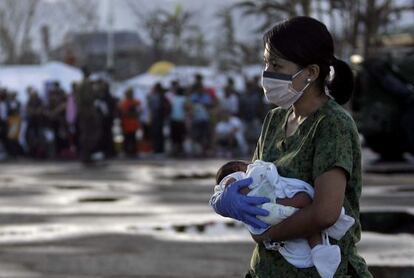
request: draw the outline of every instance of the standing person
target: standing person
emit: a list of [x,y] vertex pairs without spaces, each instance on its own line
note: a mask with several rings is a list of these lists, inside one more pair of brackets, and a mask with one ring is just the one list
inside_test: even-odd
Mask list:
[[194,147],[196,148],[195,153],[197,155],[207,155],[209,150],[212,136],[210,121],[211,117],[209,113],[209,108],[213,105],[213,101],[211,97],[204,89],[201,85],[196,83],[193,88],[191,96],[191,135]]
[[[315,192],[313,203],[294,214],[282,222],[269,228],[265,233],[253,237],[257,244],[252,257],[249,272],[246,277],[319,277],[315,268],[299,269],[291,265],[276,251],[268,251],[261,242],[268,240],[279,242],[301,238],[306,238],[315,233],[320,232],[335,223],[339,216],[343,204],[346,214],[355,219],[355,223],[347,233],[338,241],[330,239],[331,243],[339,245],[341,251],[341,261],[334,277],[372,277],[367,268],[365,261],[357,254],[356,243],[360,240],[361,228],[359,217],[359,201],[362,183],[361,152],[357,128],[352,118],[340,105],[344,104],[350,99],[353,89],[353,77],[352,72],[346,63],[334,57],[334,49],[332,37],[324,24],[310,17],[295,17],[276,25],[264,35],[265,52],[264,57],[266,66],[262,76],[262,82],[266,98],[279,107],[270,111],[266,116],[254,156],[253,161],[257,159],[275,163],[281,175],[306,181],[314,187]],[[255,206],[270,200],[263,197],[245,197],[238,190],[251,184],[252,179],[244,179],[229,186],[220,194],[213,196],[210,202],[217,213],[240,220],[255,227],[268,228],[265,223],[256,218],[257,215],[267,216],[268,212]]]
[[121,102],[119,108],[120,113],[122,130],[124,139],[123,145],[125,154],[132,157],[137,154],[137,148],[136,131],[140,128],[139,117],[140,102],[134,99],[133,91],[130,87],[125,93],[125,98]]
[[[194,74],[194,83],[191,90],[191,93],[194,93],[195,89],[202,93],[203,95],[207,95],[209,100],[208,103],[204,103],[203,105],[208,113],[208,129],[205,130],[205,134],[207,137],[203,139],[204,143],[201,146],[204,150],[202,153],[203,155],[208,156],[212,154],[212,149],[214,148],[213,143],[214,128],[217,122],[220,108],[219,98],[217,96],[216,89],[211,86],[206,86],[204,83],[204,77],[201,73]],[[195,153],[197,153],[197,147],[201,147],[200,146],[200,144],[193,144],[195,148]],[[206,100],[208,98],[202,97]],[[193,130],[193,126],[191,129]]]
[[77,129],[78,131],[77,122],[77,115],[76,94],[78,93],[79,87],[78,83],[73,82],[71,86],[72,90],[67,97],[65,113],[65,118],[67,126],[68,134],[68,138],[69,154],[74,158],[77,154],[78,146]]
[[20,137],[21,125],[22,121],[21,116],[21,103],[17,99],[17,92],[11,92],[9,96],[9,100],[7,104],[8,108],[8,144],[9,152],[12,157],[17,157],[23,155],[23,149],[21,146],[19,141]]
[[110,91],[110,86],[108,82],[101,80],[100,85],[101,95],[101,99],[105,104],[107,108],[107,113],[104,115],[103,122],[102,149],[104,152],[106,157],[114,157],[116,153],[115,152],[115,148],[114,144],[112,128],[113,128],[113,124],[116,114],[116,100],[112,95]]
[[96,96],[94,103],[95,108],[98,112],[101,124],[102,131],[102,135],[98,144],[99,145],[98,150],[102,152],[106,158],[112,157],[115,155],[115,151],[113,141],[112,128],[115,115],[115,108],[116,106],[115,101],[111,94],[109,90],[109,84],[102,79],[98,79],[93,86]]
[[226,110],[227,111],[233,116],[237,116],[239,112],[239,95],[237,91],[235,90],[234,85],[234,81],[232,78],[228,78],[226,87],[224,89],[224,96],[220,101],[220,105],[222,110]]
[[38,92],[30,86],[27,90],[28,96],[28,101],[26,105],[26,115],[27,125],[25,137],[25,141],[27,142],[28,153],[30,157],[35,158],[46,158],[47,154],[47,144],[45,135],[43,131],[46,124],[45,107],[43,102],[39,96]]
[[69,149],[68,132],[66,120],[66,96],[64,91],[60,87],[59,82],[54,82],[52,85],[53,87],[49,94],[48,117],[49,123],[54,135],[54,144],[55,154],[59,157],[64,157],[64,150]]
[[179,90],[181,88],[180,84],[178,80],[173,80],[170,85],[170,88],[165,94],[166,97],[170,102],[171,103],[173,97],[176,95],[178,89]]
[[184,141],[186,137],[186,116],[189,103],[187,98],[184,93],[184,89],[178,88],[175,93],[170,99],[171,105],[170,128],[170,137],[172,144],[172,153],[174,156],[178,155],[182,155],[184,151],[183,146]]
[[2,145],[3,150],[5,150],[7,154],[8,152],[8,114],[7,95],[7,91],[4,89],[0,89],[0,142]]
[[244,133],[249,149],[253,150],[260,135],[261,123],[262,119],[262,114],[265,110],[265,106],[262,98],[261,90],[257,85],[257,79],[255,78],[246,82],[246,88],[245,93],[241,95],[239,103],[239,114],[241,119],[245,125],[245,133]]
[[217,150],[216,155],[221,156],[231,157],[234,155],[246,155],[247,149],[247,145],[244,136],[244,128],[243,124],[237,116],[231,115],[229,111],[225,110],[221,110],[219,114],[219,119],[215,127],[213,139],[214,145]]
[[139,147],[138,147],[140,154],[142,154],[146,155],[153,152],[153,148],[151,140],[151,122],[150,113],[148,105],[148,97],[140,100],[141,104],[140,115],[139,120],[141,124],[142,134],[141,139],[140,137]]
[[163,129],[167,118],[169,117],[171,108],[168,100],[165,95],[165,91],[160,83],[156,83],[148,97],[148,106],[150,114],[151,124],[151,139],[153,146],[153,150],[155,154],[164,154],[164,149],[165,139]]
[[76,98],[76,102],[78,115],[77,116],[79,131],[80,159],[83,163],[88,164],[92,162],[92,155],[98,148],[102,132],[101,120],[98,112],[94,105],[96,98],[92,83],[89,78],[90,72],[87,67],[83,67],[84,78],[79,86]]

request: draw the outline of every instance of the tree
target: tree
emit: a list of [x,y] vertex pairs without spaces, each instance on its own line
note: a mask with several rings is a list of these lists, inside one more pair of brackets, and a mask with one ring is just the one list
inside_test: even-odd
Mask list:
[[[85,45],[89,39],[81,33],[91,33],[96,32],[99,28],[100,19],[99,12],[99,5],[101,1],[97,0],[56,0],[54,1],[41,1],[37,20],[40,24],[37,28],[41,31],[42,41],[42,47],[40,51],[43,63],[48,60],[50,55],[54,58],[58,58],[69,64],[76,64],[78,60],[86,59],[83,51],[79,52],[73,44],[73,38],[76,38],[76,42],[80,45]],[[59,47],[56,50],[50,49],[58,43]]]
[[407,12],[414,12],[414,3],[408,4],[401,4],[397,5],[395,1],[387,0],[366,0],[360,8],[359,18],[363,26],[364,33],[363,34],[364,39],[363,42],[363,50],[364,56],[370,56],[372,53],[372,47],[375,46],[375,40],[378,36],[381,30],[385,29],[389,26],[395,21],[399,19],[402,13]]
[[271,0],[251,0],[249,1],[244,1],[236,4],[232,6],[233,9],[237,9],[242,10],[245,16],[254,16],[262,18],[263,23],[258,29],[258,31],[263,31],[270,27],[277,22],[285,18],[300,15],[308,15],[308,16],[312,14],[312,0],[281,0],[277,1]]
[[39,4],[39,0],[23,0],[19,1],[11,0],[4,0],[0,2],[0,46],[5,58],[5,63],[13,64],[31,61],[26,61],[25,57],[32,57],[32,48],[30,32],[31,32],[36,12]]
[[202,65],[206,63],[207,62],[206,53],[206,44],[207,44],[205,36],[199,26],[192,26],[189,32],[187,37],[184,40],[184,48],[183,48],[191,61],[187,61],[192,63],[198,65]]
[[215,58],[218,64],[219,69],[224,70],[233,70],[237,71],[241,70],[244,65],[249,64],[255,64],[260,61],[262,42],[256,38],[244,41],[241,40],[236,37],[236,29],[234,19],[234,12],[235,10],[233,6],[229,6],[229,7],[218,12],[216,16],[219,22],[218,30],[221,30],[216,33]]
[[37,59],[32,47],[32,41],[31,37],[33,31],[48,30],[56,30],[50,33],[51,37],[56,36],[57,32],[68,31],[93,31],[97,29],[99,25],[99,17],[97,8],[98,4],[98,0],[74,0],[68,1],[62,0],[51,3],[38,0],[0,0],[0,49],[3,55],[5,63],[28,63],[35,62]]
[[170,13],[163,11],[166,18],[167,28],[168,32],[172,38],[173,44],[173,50],[179,58],[182,54],[183,37],[186,32],[195,27],[190,23],[193,17],[193,13],[188,11],[184,11],[181,5],[176,5],[174,13]]
[[238,44],[235,37],[235,30],[231,7],[226,9],[224,9],[216,14],[220,22],[220,27],[218,28],[222,31],[217,33],[216,42],[216,58],[218,63],[218,67],[222,70],[228,70],[232,68],[239,68],[243,62],[241,59],[236,59],[239,51]]
[[376,40],[380,33],[385,30],[400,18],[401,14],[405,12],[412,12],[414,9],[414,5],[400,3],[397,5],[395,1],[387,0],[372,0],[358,1],[336,0],[330,0],[330,14],[333,22],[335,22],[335,12],[339,13],[342,29],[335,34],[340,45],[344,45],[354,49],[358,48],[359,44],[362,45],[362,51],[364,56],[368,57],[372,55],[373,49],[376,45]]
[[[195,16],[195,12],[184,10],[181,5],[176,5],[175,9],[169,10],[161,8],[157,8],[149,11],[143,7],[142,3],[132,0],[127,2],[132,12],[136,17],[139,29],[144,32],[144,36],[148,39],[150,48],[152,49],[154,61],[167,58],[174,62],[178,63],[183,62],[188,60],[189,54],[194,52],[199,54],[204,49],[205,39],[199,27],[192,22]],[[198,60],[204,60],[202,58]]]
[[137,21],[138,28],[144,32],[149,42],[149,46],[152,50],[153,58],[154,61],[161,59],[165,56],[166,48],[165,46],[167,38],[167,33],[168,23],[166,14],[163,10],[158,8],[151,11],[148,11],[142,8],[141,2],[131,1],[127,1],[128,5],[131,11],[136,17]]
[[68,1],[61,1],[58,3],[60,6],[60,10],[63,14],[66,23],[70,25],[70,30],[81,30],[84,32],[88,32],[96,31],[99,27],[99,20],[100,20],[98,12],[99,0],[72,0]]
[[412,12],[414,9],[414,4],[397,3],[391,0],[368,0],[360,1],[338,0],[293,0],[295,1],[283,0],[276,1],[270,0],[257,0],[255,1],[245,1],[235,4],[233,8],[242,10],[246,16],[256,16],[263,19],[263,23],[258,30],[262,32],[284,17],[290,17],[298,15],[304,15],[317,16],[320,20],[325,15],[330,16],[330,26],[334,37],[340,47],[339,50],[347,47],[355,50],[361,40],[362,48],[364,56],[370,56],[375,45],[375,40],[381,32],[393,23],[400,18],[401,14],[405,12]]

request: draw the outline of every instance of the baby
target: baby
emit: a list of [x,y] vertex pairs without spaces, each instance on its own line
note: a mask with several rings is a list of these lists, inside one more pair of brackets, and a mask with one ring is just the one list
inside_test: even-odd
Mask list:
[[[223,165],[218,171],[216,177],[216,182],[215,193],[222,191],[225,187],[238,180],[250,177],[253,179],[252,184],[248,187],[241,189],[240,193],[251,196],[268,197],[272,202],[261,205],[260,207],[269,211],[269,216],[258,216],[262,221],[270,225],[276,225],[291,215],[299,209],[303,208],[311,204],[314,193],[313,188],[308,184],[302,180],[280,177],[274,164],[257,160],[252,165],[242,161],[231,161]],[[301,268],[305,268],[315,266],[321,277],[333,277],[341,260],[340,250],[338,246],[329,244],[328,236],[339,240],[349,229],[355,222],[353,218],[345,215],[343,207],[341,214],[337,222],[331,227],[321,233],[315,234],[306,239],[299,239],[287,241],[283,243],[268,241],[263,242],[265,246],[268,250],[278,250],[286,260],[296,267]],[[256,229],[248,225],[246,225],[251,234],[262,234],[267,229]]]
[[[216,185],[222,183],[225,187],[236,181],[239,180],[234,173],[241,172],[245,173],[247,170],[249,164],[243,161],[230,161],[222,166],[218,171],[216,175]],[[285,219],[296,211],[295,209],[290,209],[293,207],[299,209],[309,205],[312,203],[312,199],[307,193],[303,192],[299,192],[291,198],[276,198],[275,203],[268,203],[263,208],[279,208],[273,205],[276,203],[285,206],[291,207],[291,208],[280,208],[287,210]],[[308,238],[309,244],[312,248],[321,243],[323,239],[319,233],[315,234]],[[247,195],[252,191],[249,187],[246,187],[242,189],[241,188],[240,193]],[[274,225],[278,223],[268,223],[269,216],[264,217],[259,215],[258,218],[267,223]],[[281,222],[282,218],[277,222]],[[269,197],[268,195],[263,197]]]

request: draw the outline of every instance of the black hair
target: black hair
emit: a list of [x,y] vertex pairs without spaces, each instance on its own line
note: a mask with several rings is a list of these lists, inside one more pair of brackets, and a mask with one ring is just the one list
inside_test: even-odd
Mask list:
[[216,175],[216,184],[219,184],[223,178],[230,174],[239,171],[243,171],[244,173],[247,169],[248,163],[244,161],[238,160],[234,160],[226,163],[222,166],[219,169]]
[[132,88],[130,86],[125,92],[125,96],[131,98],[133,98],[134,94],[134,92]]
[[180,96],[184,96],[185,95],[185,91],[182,87],[178,87],[176,91],[176,94]]
[[[354,85],[353,74],[349,66],[344,62],[334,57],[334,45],[332,37],[327,28],[323,23],[310,17],[303,16],[299,16],[278,23],[265,33],[263,38],[264,46],[268,45],[268,50],[271,55],[275,55],[297,64],[301,67],[305,67],[312,64],[318,65],[320,70],[317,83],[323,92],[327,88],[331,96],[340,104],[344,104],[351,98]],[[334,69],[335,74],[332,80],[328,79],[331,65]]]
[[160,82],[157,82],[153,87],[153,91],[159,93],[164,93],[164,89]]
[[227,80],[227,84],[230,85],[234,85],[234,79],[232,77],[228,77]]
[[193,76],[195,76],[195,81],[198,82],[202,82],[203,80],[203,75],[199,73],[197,73]]
[[89,67],[85,65],[86,66],[82,66],[81,70],[85,79],[89,78],[89,77],[91,74]]
[[179,81],[178,80],[175,80],[171,81],[170,87],[171,85],[171,87],[175,86],[179,86]]

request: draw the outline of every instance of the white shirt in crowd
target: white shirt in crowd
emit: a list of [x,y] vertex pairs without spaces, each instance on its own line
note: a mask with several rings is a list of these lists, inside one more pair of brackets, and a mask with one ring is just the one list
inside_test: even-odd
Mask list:
[[7,120],[7,106],[5,102],[0,102],[0,120],[5,121]]
[[221,108],[222,109],[229,112],[231,115],[235,115],[238,113],[239,107],[239,99],[237,95],[233,94],[232,94],[228,97],[224,97],[220,100],[220,104]]

